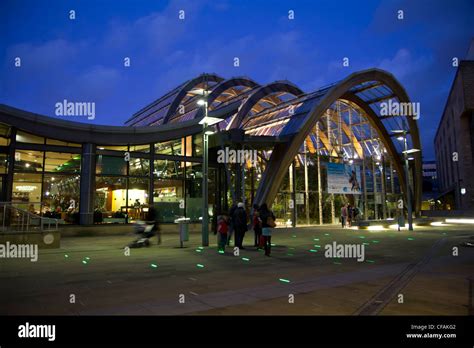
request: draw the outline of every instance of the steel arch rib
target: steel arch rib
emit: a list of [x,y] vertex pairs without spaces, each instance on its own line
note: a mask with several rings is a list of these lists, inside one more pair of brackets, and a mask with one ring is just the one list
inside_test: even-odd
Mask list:
[[[256,193],[255,203],[259,204],[266,203],[271,205],[278,191],[287,169],[298,152],[301,145],[311,131],[312,128],[329,107],[337,100],[347,95],[351,88],[364,82],[373,81],[379,81],[389,87],[398,98],[400,102],[410,102],[407,93],[393,75],[385,71],[378,69],[370,69],[352,74],[332,87],[326,94],[319,103],[312,108],[299,131],[286,143],[275,145],[268,164]],[[416,175],[415,190],[416,211],[419,211],[421,200],[421,151],[415,155],[415,171]],[[415,120],[407,116],[410,133],[414,147],[421,150],[418,127]],[[369,118],[373,118],[376,113],[367,113]],[[392,140],[388,137],[389,142],[393,145]],[[373,119],[374,122],[380,121],[377,116],[377,120]],[[397,174],[402,175],[403,169]],[[393,158],[395,159],[399,158],[399,154]],[[406,196],[406,189],[404,193]]]
[[191,90],[197,85],[205,81],[221,82],[225,79],[217,75],[213,74],[203,74],[193,79],[188,81],[180,90],[173,100],[163,120],[162,124],[166,124],[174,113],[175,113],[180,104],[190,90]]
[[233,119],[231,124],[229,125],[229,129],[241,127],[241,123],[245,117],[258,102],[265,97],[274,93],[281,92],[286,92],[296,96],[302,95],[304,92],[299,88],[295,85],[288,81],[276,81],[269,84],[262,86],[258,88],[250,94],[246,100],[242,103],[236,115]]
[[[211,92],[208,97],[208,105],[210,105],[224,92],[230,88],[239,86],[243,86],[253,88],[260,86],[260,85],[251,79],[246,77],[235,77],[225,80],[221,81],[219,84],[215,86]],[[203,111],[201,107],[200,109],[196,114],[194,118],[197,119],[201,118],[203,115]]]

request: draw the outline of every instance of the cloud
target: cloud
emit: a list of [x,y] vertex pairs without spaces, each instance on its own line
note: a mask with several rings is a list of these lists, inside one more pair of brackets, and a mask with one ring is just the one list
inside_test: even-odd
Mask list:
[[419,56],[415,59],[411,53],[407,48],[400,48],[396,53],[393,58],[386,58],[381,61],[378,66],[381,69],[387,70],[396,76],[396,78],[401,79],[421,70],[424,70],[426,67],[431,65],[433,61],[431,57]]

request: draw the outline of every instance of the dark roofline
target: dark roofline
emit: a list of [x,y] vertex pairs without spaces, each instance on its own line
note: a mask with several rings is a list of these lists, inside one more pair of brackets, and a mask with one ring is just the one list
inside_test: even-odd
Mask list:
[[62,120],[55,118],[38,114],[15,108],[4,104],[0,104],[0,122],[4,123],[35,135],[41,136],[73,143],[91,143],[105,145],[122,145],[127,144],[134,145],[165,141],[201,132],[202,128],[198,120],[191,120],[176,124],[172,124],[157,126],[136,127],[126,126],[116,126],[94,125],[79,122]]

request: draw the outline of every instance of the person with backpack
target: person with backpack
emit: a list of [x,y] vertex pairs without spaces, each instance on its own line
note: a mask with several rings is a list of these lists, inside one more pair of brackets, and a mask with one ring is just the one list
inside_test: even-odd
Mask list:
[[245,210],[245,206],[243,202],[238,202],[237,208],[234,212],[232,216],[232,220],[235,233],[235,241],[234,245],[240,249],[245,249],[243,246],[243,241],[245,234],[247,230],[247,220],[248,222],[247,214]]
[[270,256],[271,252],[271,241],[272,231],[276,226],[276,222],[275,224],[276,219],[272,211],[268,209],[267,203],[261,205],[259,213],[260,214],[260,218],[262,222],[262,234],[264,241],[265,256]]
[[259,206],[256,204],[254,204],[253,207],[252,228],[253,227],[255,237],[254,242],[254,246],[258,248],[259,248],[260,244],[260,239],[262,232],[262,223],[260,217],[259,210]]

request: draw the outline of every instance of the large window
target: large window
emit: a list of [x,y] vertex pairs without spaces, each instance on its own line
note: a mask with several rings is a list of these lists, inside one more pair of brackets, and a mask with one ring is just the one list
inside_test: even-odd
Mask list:
[[80,176],[76,175],[67,175],[45,174],[43,178],[43,187],[42,210],[43,217],[49,217],[59,219],[61,223],[79,223],[80,186]]
[[30,134],[25,132],[19,131],[17,131],[16,137],[16,141],[21,143],[36,144],[44,144],[45,142],[45,138]]
[[190,218],[192,222],[193,221],[199,221],[199,219],[202,215],[202,163],[188,163],[186,170],[186,216]]
[[45,165],[45,171],[49,172],[68,173],[80,173],[81,158],[81,154],[62,153],[50,152],[46,152]]
[[149,161],[148,159],[138,158],[130,158],[129,165],[129,175],[134,176],[149,176]]
[[173,140],[161,143],[159,143],[155,144],[155,153],[157,154],[172,155],[183,155],[182,151],[184,150],[183,145],[183,139],[179,139]]
[[127,205],[126,194],[127,194],[126,183],[127,177],[118,177],[98,176],[96,179],[95,202],[94,223],[123,223],[127,222]]
[[0,146],[5,146],[9,145],[10,141],[10,127],[7,126],[3,124],[0,124]]
[[12,192],[12,203],[19,208],[26,210],[32,213],[39,214],[41,213],[41,200],[42,178],[42,174],[28,173],[14,173],[14,176]]
[[130,177],[128,184],[128,211],[129,221],[138,220],[146,220],[146,215],[147,211],[146,207],[148,203],[149,182],[149,178],[134,178]]
[[41,172],[43,169],[43,157],[44,153],[39,151],[27,150],[17,150],[15,153],[15,172]]
[[0,153],[0,174],[6,174],[8,170],[8,155],[3,153]]
[[127,175],[127,162],[124,157],[119,157],[103,155],[97,155],[96,174],[115,175]]
[[183,162],[166,160],[157,160],[154,164],[155,168],[154,179],[154,188],[153,192],[154,198],[154,204],[157,209],[160,220],[164,222],[173,222],[178,217],[184,215],[184,191]]

